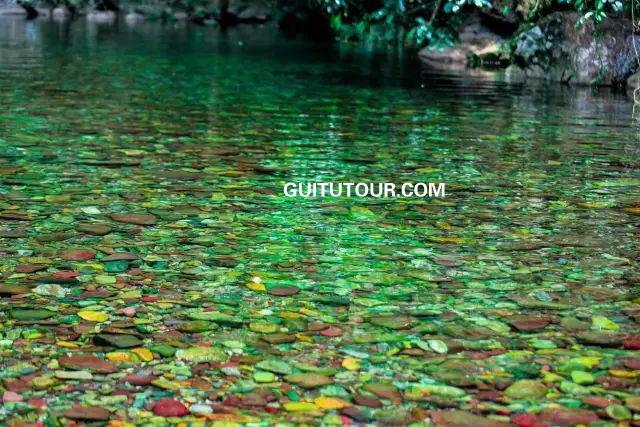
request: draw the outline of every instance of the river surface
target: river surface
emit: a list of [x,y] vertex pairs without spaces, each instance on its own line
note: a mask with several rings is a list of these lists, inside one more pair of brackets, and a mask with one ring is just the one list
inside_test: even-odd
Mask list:
[[[431,421],[439,425],[566,425],[637,418],[640,335],[640,139],[631,101],[625,95],[541,84],[511,85],[502,74],[425,72],[411,55],[388,54],[361,47],[288,40],[268,28],[244,27],[230,30],[151,23],[128,25],[67,24],[0,18],[0,336],[1,424],[77,421],[100,424],[109,419],[157,426],[165,417],[268,425],[276,419],[299,423],[403,425]],[[286,182],[445,182],[445,198],[286,198],[282,189]]]

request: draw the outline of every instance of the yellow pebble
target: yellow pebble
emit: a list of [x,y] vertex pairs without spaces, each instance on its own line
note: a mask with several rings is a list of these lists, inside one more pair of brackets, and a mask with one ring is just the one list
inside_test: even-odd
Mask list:
[[151,351],[145,348],[136,348],[131,351],[134,353],[143,361],[148,362],[153,360],[153,355]]
[[328,397],[319,397],[315,399],[314,398],[314,402],[317,407],[321,409],[328,410],[341,409],[351,405],[347,402],[338,398]]
[[246,284],[245,286],[249,289],[258,292],[265,292],[266,290],[266,288],[264,284],[262,283],[257,283],[252,281],[247,283]]
[[444,243],[461,244],[466,242],[466,238],[450,237],[432,236],[428,238],[430,239],[429,240],[439,243]]
[[352,371],[356,371],[360,369],[361,369],[360,361],[359,359],[347,357],[342,362],[342,367],[348,370]]
[[314,339],[310,336],[301,333],[297,333],[296,336],[297,340],[305,342],[312,343],[314,342]]
[[593,209],[601,209],[606,207],[607,206],[603,203],[595,202],[578,202],[577,205],[581,207]]
[[163,309],[170,309],[174,307],[174,304],[170,303],[162,302],[158,302],[157,305],[158,308]]
[[620,370],[612,369],[610,369],[609,372],[612,375],[616,377],[627,378],[635,378],[638,376],[638,372]]
[[315,404],[310,402],[289,402],[284,404],[284,407],[286,411],[291,412],[303,412],[316,410],[317,408]]
[[303,317],[301,314],[288,311],[283,311],[285,312],[282,312],[277,316],[283,319],[299,319]]
[[119,420],[111,420],[107,426],[110,427],[135,427],[135,425],[131,423],[126,422]]
[[561,376],[554,373],[548,372],[543,372],[543,382],[548,383],[560,382],[564,380],[565,379]]
[[111,352],[106,354],[106,358],[109,360],[117,362],[132,362],[132,358],[130,353],[118,351],[114,352]]
[[586,367],[586,368],[591,369],[596,366],[600,363],[601,357],[587,356],[583,356],[585,357],[579,357],[571,359],[570,362],[575,362],[580,364]]
[[107,321],[109,317],[106,313],[102,312],[98,312],[89,310],[85,310],[77,313],[78,316],[85,320],[91,321],[94,322],[103,322]]
[[318,317],[322,315],[319,312],[309,309],[303,307],[299,310],[301,314],[311,317]]
[[72,198],[68,195],[46,195],[45,197],[45,201],[50,202],[56,203],[60,203],[69,202]]
[[57,344],[58,346],[68,348],[74,348],[78,347],[78,344],[73,342],[65,341],[58,341]]

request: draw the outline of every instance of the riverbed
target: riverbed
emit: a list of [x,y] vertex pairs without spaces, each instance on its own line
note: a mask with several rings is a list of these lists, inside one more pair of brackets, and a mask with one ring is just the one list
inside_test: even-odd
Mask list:
[[[404,425],[431,421],[438,425],[565,425],[637,420],[640,329],[638,226],[640,222],[640,139],[632,102],[623,94],[538,84],[512,84],[498,72],[428,72],[411,55],[360,46],[321,44],[281,36],[274,28],[245,26],[227,31],[178,23],[98,24],[2,19],[0,28],[0,348],[3,400],[0,421],[6,425],[72,419],[92,424],[124,419],[137,425],[209,420],[270,425],[277,420],[298,423]],[[287,197],[282,190],[287,182],[446,183],[446,197]]]

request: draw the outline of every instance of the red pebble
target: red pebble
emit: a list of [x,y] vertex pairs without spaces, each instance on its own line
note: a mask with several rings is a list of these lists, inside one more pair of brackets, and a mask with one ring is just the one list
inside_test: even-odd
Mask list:
[[547,427],[547,424],[544,423],[537,420],[536,416],[531,414],[523,414],[521,415],[514,416],[511,420],[512,423],[520,427]]
[[58,279],[71,279],[76,277],[80,274],[74,271],[60,271],[53,274],[54,277]]
[[179,401],[167,398],[163,398],[156,402],[153,407],[153,414],[164,417],[181,417],[190,414],[189,409],[183,404]]
[[222,404],[226,406],[238,406],[241,402],[241,401],[238,397],[234,396],[229,396],[223,400]]
[[31,406],[38,408],[42,408],[46,406],[46,402],[44,400],[36,398],[32,398],[28,400],[28,404]]
[[90,250],[84,249],[77,249],[75,250],[69,250],[60,252],[59,255],[62,259],[71,261],[75,261],[88,260],[95,258],[95,252]]
[[341,331],[339,329],[335,328],[328,328],[321,331],[320,334],[327,337],[337,337],[341,335]]
[[617,404],[620,402],[618,401],[598,396],[589,396],[582,399],[582,402],[595,407],[603,409],[610,405]]
[[150,385],[154,378],[153,376],[128,375],[128,376],[123,377],[120,381],[129,383],[130,384],[134,386],[145,386]]
[[632,338],[625,339],[623,342],[623,346],[625,349],[634,350],[640,350],[640,337],[630,337]]
[[640,370],[640,359],[628,359],[630,360],[625,360],[623,363],[626,368],[634,370]]

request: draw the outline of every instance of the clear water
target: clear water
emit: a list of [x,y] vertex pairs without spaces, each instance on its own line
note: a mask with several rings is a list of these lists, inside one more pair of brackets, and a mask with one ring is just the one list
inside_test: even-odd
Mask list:
[[[51,412],[7,405],[0,418],[32,421],[77,403],[134,409],[125,416],[138,423],[161,396],[214,405],[216,414],[224,404],[238,421],[277,419],[333,422],[331,410],[288,411],[285,404],[330,395],[350,403],[357,393],[385,400],[390,396],[366,385],[382,382],[399,394],[384,410],[357,406],[368,420],[406,423],[427,417],[420,410],[456,407],[498,419],[543,410],[553,404],[593,411],[584,396],[606,396],[621,402],[639,386],[631,365],[638,334],[638,225],[640,221],[640,144],[631,101],[625,95],[549,85],[511,85],[499,74],[425,72],[410,55],[383,54],[352,46],[317,45],[281,37],[271,28],[240,28],[221,33],[218,29],[149,23],[130,27],[19,21],[0,19],[0,229],[1,267],[6,284],[38,289],[73,271],[71,283],[1,298],[6,381],[31,373],[47,377],[54,369],[46,364],[68,351],[114,358],[114,348],[94,339],[97,332],[132,333],[154,352],[154,361],[128,360],[117,365],[120,372],[166,378],[180,384],[179,390],[125,385],[110,376],[99,384],[65,380],[21,394],[45,399]],[[293,199],[282,196],[283,183],[291,181],[446,182],[448,195],[443,199]],[[240,367],[240,378],[223,374],[217,357],[206,369],[185,374],[179,355],[163,359],[152,347],[162,344],[185,348],[212,345],[227,352]],[[332,380],[329,386],[307,389],[279,375],[269,384],[255,383],[253,365],[271,357],[291,363],[294,373],[320,370]],[[481,389],[500,390],[518,380],[546,381],[547,370],[561,376],[545,383],[549,394],[526,400],[468,400]],[[201,310],[232,316],[235,321],[196,326],[183,323]],[[49,309],[56,314],[45,321],[12,319],[8,309]],[[273,411],[228,403],[248,395],[274,396]],[[105,396],[121,387],[141,395],[139,401],[109,402]],[[142,226],[112,219],[117,214],[154,215],[153,224]],[[576,389],[570,373],[591,370],[596,384]],[[544,319],[548,324],[534,331],[515,328],[518,317]],[[600,366],[566,368],[570,360],[590,355],[599,358]],[[82,310],[108,314],[108,321],[93,323],[75,315]],[[432,382],[461,389],[461,396],[441,387],[427,396],[419,390]],[[129,261],[101,262],[113,252],[131,252],[139,258]],[[103,224],[111,229],[104,237],[86,232],[81,224]],[[79,260],[67,251],[80,248],[95,252],[94,260]],[[360,360],[360,369],[345,369],[344,357]],[[624,378],[623,385],[603,387],[606,378]],[[272,295],[293,286],[301,292],[287,296]],[[438,340],[447,343],[449,353],[441,354],[437,344]],[[122,313],[125,306],[137,311],[133,318]],[[617,377],[607,369],[632,373]],[[84,387],[96,391],[87,399]]]

